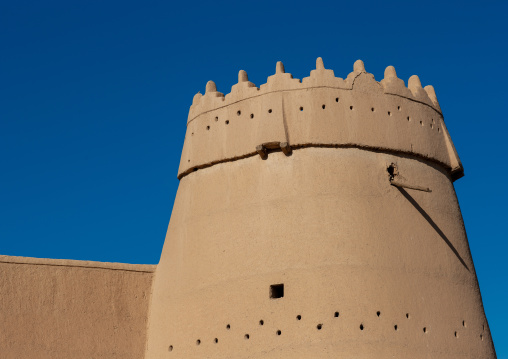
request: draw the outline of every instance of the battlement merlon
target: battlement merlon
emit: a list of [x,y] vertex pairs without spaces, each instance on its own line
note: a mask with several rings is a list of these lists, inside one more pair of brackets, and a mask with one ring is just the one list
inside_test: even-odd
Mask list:
[[200,168],[257,154],[256,148],[263,145],[286,144],[293,149],[312,146],[328,147],[355,147],[392,152],[404,153],[437,162],[446,168],[453,181],[463,176],[463,168],[445,125],[440,107],[433,86],[423,88],[417,75],[411,76],[406,87],[404,81],[398,78],[393,65],[386,68],[383,81],[377,82],[372,74],[366,72],[362,60],[356,61],[352,72],[344,79],[335,77],[333,70],[325,69],[322,59],[318,57],[315,70],[301,81],[285,71],[283,64],[278,61],[275,74],[268,77],[267,82],[258,87],[248,80],[247,72],[240,70],[237,84],[233,85],[230,93],[225,95],[217,91],[215,83],[211,81],[207,82],[205,95],[196,94],[189,112],[186,135],[178,175],[178,179]]

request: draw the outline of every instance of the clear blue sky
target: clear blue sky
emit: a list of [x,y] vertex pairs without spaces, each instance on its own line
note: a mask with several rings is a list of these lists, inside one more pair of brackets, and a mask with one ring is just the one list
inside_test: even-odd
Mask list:
[[418,74],[423,85],[434,85],[449,130],[465,168],[466,176],[455,183],[487,312],[499,359],[508,359],[508,303],[507,234],[508,171],[505,156],[508,128],[507,108],[508,58],[507,1],[468,2],[414,1],[395,2],[249,1],[178,1],[0,1],[0,254],[137,263],[158,263],[178,183],[176,177],[189,106],[196,91],[203,92],[208,79],[216,81],[219,91],[227,93],[236,81],[238,70],[244,69],[259,87],[273,73],[278,59],[295,78],[307,77],[318,56],[342,78],[348,75],[356,59],[363,59],[367,70],[381,81],[385,67],[393,64],[402,79]]

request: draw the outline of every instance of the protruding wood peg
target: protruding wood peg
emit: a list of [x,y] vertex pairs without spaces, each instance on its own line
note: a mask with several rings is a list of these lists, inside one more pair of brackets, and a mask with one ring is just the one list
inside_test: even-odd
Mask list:
[[427,192],[432,192],[431,188],[419,186],[402,183],[398,182],[394,180],[391,180],[390,183],[393,186],[404,188],[406,188],[416,190]]
[[287,156],[289,156],[290,155],[292,150],[291,149],[290,145],[286,142],[281,142],[280,145],[280,147],[283,153]]
[[257,147],[256,145],[256,150],[262,159],[267,159],[268,155],[267,154],[266,148],[262,145],[258,145]]

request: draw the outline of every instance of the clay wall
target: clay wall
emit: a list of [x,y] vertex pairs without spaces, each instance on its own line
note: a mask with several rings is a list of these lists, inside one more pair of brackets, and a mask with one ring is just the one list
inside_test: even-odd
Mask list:
[[146,335],[146,327],[153,274],[155,266],[61,260],[0,256],[0,358],[5,359],[75,359],[106,358],[139,359],[143,358]]
[[[449,136],[432,86],[422,87],[417,75],[410,77],[407,88],[391,66],[386,69],[384,79],[378,83],[359,60],[345,80],[336,77],[318,58],[315,70],[304,80],[293,79],[278,62],[275,75],[258,88],[248,80],[245,70],[239,72],[239,81],[225,97],[212,81],[207,84],[205,96],[197,93],[190,108],[187,129],[178,175],[181,180],[154,284],[148,329],[146,359],[173,358],[377,358],[496,358],[453,183],[463,173],[462,165]],[[430,191],[418,191],[392,186],[393,175],[401,183]]]
[[[309,148],[295,149],[289,157],[281,152],[270,153],[266,160],[254,156],[201,169],[181,179],[160,263],[157,268],[149,326],[147,359],[162,358],[377,358],[495,358],[494,351],[458,204],[449,171],[435,163],[414,157],[356,148]],[[391,186],[387,169],[393,163],[397,164],[400,178],[409,183],[429,187],[433,192],[410,191]],[[270,286],[284,283],[284,297],[271,299]]]
[[335,77],[333,70],[325,69],[322,60],[318,59],[316,69],[301,81],[284,72],[283,64],[278,63],[275,75],[269,77],[267,82],[258,88],[248,80],[246,71],[240,71],[238,84],[233,86],[230,93],[225,96],[217,90],[213,82],[208,83],[205,95],[197,94],[189,111],[188,126],[178,176],[182,177],[191,172],[220,162],[229,161],[256,155],[256,146],[264,144],[287,143],[293,148],[314,146],[343,147],[358,147],[409,154],[437,162],[449,170],[454,180],[463,174],[462,166],[448,134],[433,87],[428,85],[423,89],[418,76],[411,76],[407,88],[402,80],[397,78],[394,67],[389,66],[385,72],[385,78],[380,82],[375,81],[373,75],[367,73],[361,60],[355,63],[354,70],[345,80]]

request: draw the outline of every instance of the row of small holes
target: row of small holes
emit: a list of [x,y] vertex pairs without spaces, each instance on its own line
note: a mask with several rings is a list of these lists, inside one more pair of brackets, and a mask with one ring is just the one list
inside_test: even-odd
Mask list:
[[[323,324],[318,324],[317,327],[318,330],[322,330]],[[250,339],[250,335],[245,333],[244,337],[246,340]],[[334,315],[335,318],[338,318],[340,314],[339,312],[335,312]],[[302,319],[302,315],[297,315],[295,319],[300,320]],[[264,324],[264,320],[259,320],[259,325],[263,326]],[[277,330],[276,333],[279,337],[282,333],[281,330]],[[199,338],[196,342],[196,346],[201,344],[201,340]],[[230,330],[231,329],[231,325],[227,324],[225,329]],[[218,338],[214,338],[214,343],[218,344]],[[169,347],[169,351],[173,351],[173,347],[171,344]],[[364,329],[363,322],[360,326],[360,329],[362,330]],[[378,310],[377,315],[379,317],[381,313]],[[406,317],[409,318],[409,314],[406,314]],[[397,325],[395,325],[395,330],[397,330]],[[426,328],[424,328],[424,332],[426,332]]]
[[[250,339],[250,335],[249,334],[245,334],[243,338],[247,340]],[[231,329],[231,325],[227,323],[226,327],[227,331]],[[279,337],[282,333],[281,330],[277,330],[276,333]],[[201,344],[201,340],[199,339],[197,340],[196,341],[196,345],[200,345]],[[259,323],[261,326],[264,325],[264,320],[260,320]],[[169,346],[169,351],[172,351],[174,347],[172,345]],[[218,338],[214,338],[214,343],[218,344]],[[318,329],[319,331],[322,327],[322,324],[318,324]],[[337,317],[339,316],[339,312],[335,312],[334,316]],[[301,315],[297,315],[297,320],[301,320]]]
[[[432,121],[431,125],[430,123],[430,128],[433,129],[434,127],[434,119],[431,119]],[[323,104],[321,109],[325,109],[327,105]],[[389,111],[387,112],[388,116],[392,116],[392,113]],[[400,105],[396,108],[400,111],[401,109]],[[375,110],[374,106],[373,108],[372,106],[371,111],[374,112]],[[420,123],[423,127],[424,126],[423,121],[420,121]],[[353,106],[350,106],[350,110],[353,110]],[[300,111],[303,111],[303,107],[300,107]],[[410,121],[410,117],[408,115],[407,120]],[[440,132],[440,128],[438,126],[438,132]],[[336,102],[338,102],[338,98],[336,98]]]
[[[320,323],[315,327],[319,330],[323,329],[323,325],[324,324]],[[249,334],[245,334],[243,338],[247,340],[251,338]],[[359,327],[362,332],[365,328],[362,322]],[[277,330],[275,335],[279,336],[282,334],[281,330]],[[297,315],[296,317],[297,321],[302,319],[302,315]],[[338,318],[339,316],[339,312],[335,312],[333,317]],[[198,339],[196,342],[196,345],[200,345],[202,340]],[[231,329],[230,323],[225,326],[227,330]],[[453,335],[458,339],[458,332],[456,330]],[[261,326],[264,325],[264,320],[260,320],[259,323]],[[173,351],[173,345],[169,345],[169,351]],[[376,314],[379,318],[382,312],[377,311]],[[426,327],[424,327],[423,330],[424,333],[427,333],[428,331]],[[214,338],[214,343],[218,344],[218,338]],[[464,320],[462,322],[462,326],[465,327],[467,326]],[[397,331],[398,329],[398,325],[394,325],[394,330]],[[409,313],[406,313],[406,318],[409,319],[410,317]],[[483,342],[483,334],[480,334],[480,338]],[[485,325],[483,325],[483,330],[485,330]]]
[[[254,114],[252,112],[250,115],[251,120],[252,119],[254,118]],[[241,111],[239,111],[241,110],[237,111],[237,115],[239,116],[241,115]],[[217,115],[215,118],[216,123],[219,119]],[[225,123],[227,125],[229,124],[229,120],[226,120]],[[272,113],[272,109],[270,109],[269,108],[268,113]],[[206,129],[209,130],[210,130],[210,126],[206,126]],[[192,135],[194,134],[193,132]]]
[[[430,128],[433,129],[434,127],[434,119],[432,119],[432,124],[431,122]],[[254,118],[254,114],[252,112],[250,115],[250,119]],[[238,109],[237,114],[239,116],[241,115],[241,111],[239,110]],[[322,104],[322,109],[326,108],[326,104]],[[388,116],[392,116],[391,112],[389,110],[388,112]],[[372,113],[373,111],[374,113],[375,109],[373,106],[371,109]],[[268,109],[268,113],[272,113],[272,109]],[[226,120],[225,123],[227,125],[229,124],[229,120]],[[401,108],[402,107],[398,106],[397,108],[400,112]],[[210,131],[210,126],[207,126],[206,129]],[[335,98],[336,102],[339,102],[339,98]],[[303,111],[303,107],[299,107],[300,111]],[[411,120],[409,116],[407,116],[407,121]],[[215,121],[217,122],[219,117],[215,117]],[[353,106],[350,106],[350,110],[353,110]],[[423,127],[423,121],[420,121],[420,123]],[[440,132],[440,128],[438,126],[438,132]],[[193,132],[192,135],[194,134]]]
[[[434,129],[434,123],[435,123],[434,119],[431,119],[432,123],[431,123],[429,128]],[[411,121],[411,117],[407,115],[407,121],[409,122]],[[239,116],[241,115],[241,111],[237,111],[237,115]],[[210,130],[210,125],[206,126],[206,130]],[[419,125],[424,126],[423,120],[422,122],[421,120]],[[268,113],[272,113],[272,109],[268,109]],[[254,114],[251,114],[250,117],[251,119],[254,118]],[[226,120],[225,123],[227,125],[229,124],[229,120]],[[389,110],[387,115],[391,116],[391,112]],[[438,126],[436,131],[440,132],[440,128]],[[321,108],[325,109],[325,104],[323,104]],[[372,107],[371,110],[373,112],[376,110]],[[336,98],[336,102],[338,102],[340,98]],[[353,106],[350,106],[350,110],[353,110]],[[303,111],[303,107],[300,107],[300,111]],[[215,117],[215,121],[218,121],[218,117]],[[400,111],[400,106],[398,106],[398,110]],[[194,132],[192,132],[191,135],[194,135]],[[190,159],[188,159],[189,164],[190,163]]]

